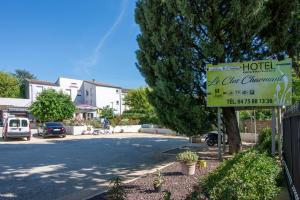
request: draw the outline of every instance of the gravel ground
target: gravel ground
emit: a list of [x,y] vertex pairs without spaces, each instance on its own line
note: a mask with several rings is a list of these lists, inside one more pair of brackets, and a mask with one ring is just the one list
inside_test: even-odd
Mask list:
[[[193,191],[193,187],[197,184],[197,181],[199,177],[204,175],[216,168],[219,163],[217,160],[207,160],[207,168],[201,170],[197,165],[196,170],[196,174],[192,176],[186,176],[181,173],[181,168],[180,163],[176,162],[168,166],[161,170],[163,176],[165,181],[162,188],[162,191],[170,191],[172,195],[170,199],[179,200],[184,199]],[[154,174],[148,174],[136,180],[131,182],[124,185],[124,187],[127,193],[127,200],[159,200],[163,198],[163,192],[157,193],[154,191],[153,184]],[[110,199],[104,194],[97,196],[89,200],[103,200]]]

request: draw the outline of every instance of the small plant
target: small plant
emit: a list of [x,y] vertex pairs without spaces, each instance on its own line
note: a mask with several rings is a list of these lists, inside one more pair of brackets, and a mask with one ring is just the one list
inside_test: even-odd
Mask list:
[[163,194],[163,200],[171,200],[171,192],[168,191],[164,191]]
[[206,168],[207,166],[207,162],[204,160],[199,160],[198,164],[199,162],[199,167],[202,168]]
[[121,182],[123,182],[122,178],[118,176],[119,177],[112,178],[110,181],[110,185],[111,183],[112,187],[108,194],[109,198],[112,200],[125,200],[126,196],[126,192],[123,187],[123,183]]
[[188,151],[184,151],[186,152],[179,153],[176,158],[181,162],[188,163],[192,163],[197,162],[198,158],[198,155],[194,152]]
[[163,179],[163,175],[162,177],[160,170],[156,170],[155,177],[153,183],[153,184],[155,191],[160,192],[161,190],[162,185],[164,181]]

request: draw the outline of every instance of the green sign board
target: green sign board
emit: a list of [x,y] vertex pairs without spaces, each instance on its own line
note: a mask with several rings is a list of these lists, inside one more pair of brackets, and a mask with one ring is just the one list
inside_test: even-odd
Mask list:
[[207,65],[207,107],[239,107],[274,106],[292,105],[292,79],[291,75],[292,63],[292,59],[287,59],[282,61],[272,60],[265,60],[236,63],[226,63],[215,65]]

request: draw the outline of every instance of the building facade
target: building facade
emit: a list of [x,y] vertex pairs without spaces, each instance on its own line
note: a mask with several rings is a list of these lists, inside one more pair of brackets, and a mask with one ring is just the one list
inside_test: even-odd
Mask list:
[[[52,82],[37,80],[28,79],[26,82],[26,99],[17,99],[16,101],[8,100],[5,98],[0,98],[0,109],[1,111],[1,106],[5,106],[6,110],[8,110],[8,108],[13,109],[14,107],[18,108],[19,101],[26,102],[26,106],[22,105],[22,109],[24,110],[34,102],[39,94],[44,90],[53,89],[57,91],[61,91],[69,95],[76,106],[77,110],[75,116],[78,119],[88,119],[98,117],[100,117],[100,112],[101,108],[108,107],[113,108],[114,114],[118,115],[123,113],[127,109],[124,103],[124,96],[127,94],[128,90],[120,87],[109,84],[101,83],[94,80],[90,81],[82,80],[60,77],[56,82]],[[10,104],[6,102],[13,102],[9,105]],[[2,109],[2,113],[4,112]]]

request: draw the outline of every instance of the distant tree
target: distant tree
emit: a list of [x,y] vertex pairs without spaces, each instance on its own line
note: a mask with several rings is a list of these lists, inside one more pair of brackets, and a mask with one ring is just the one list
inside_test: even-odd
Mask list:
[[14,74],[13,72],[13,74],[18,80],[20,84],[20,96],[24,98],[26,97],[26,79],[37,79],[37,77],[35,75],[24,69],[16,69]]
[[112,119],[114,116],[113,109],[111,107],[107,106],[104,107],[99,109],[99,110],[98,114],[102,117],[104,117],[108,119]]
[[29,111],[37,118],[42,121],[61,121],[65,119],[69,119],[72,118],[76,108],[72,101],[71,100],[70,96],[61,92],[57,92],[52,89],[48,89],[50,90],[45,90],[38,95],[36,99],[29,108]]
[[20,85],[18,81],[15,77],[8,73],[4,72],[0,72],[0,97],[19,97],[20,95]]
[[123,116],[129,118],[135,119],[139,119],[141,124],[142,123],[155,123],[155,124],[159,123],[159,121],[156,113],[154,108],[150,103],[148,99],[149,89],[147,88],[141,88],[134,90],[130,90],[126,96],[125,97],[124,102],[125,100],[125,105],[129,107],[129,110],[124,111]]

